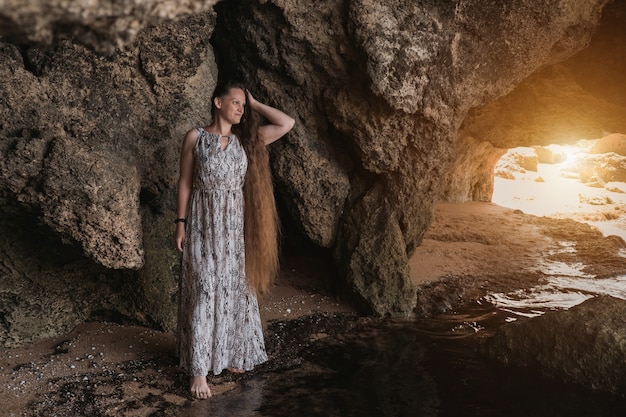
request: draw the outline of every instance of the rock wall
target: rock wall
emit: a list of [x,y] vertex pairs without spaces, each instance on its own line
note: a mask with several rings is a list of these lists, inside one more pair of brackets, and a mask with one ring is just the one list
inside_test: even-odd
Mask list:
[[[323,0],[312,5],[290,0],[223,2],[217,6],[218,22],[213,42],[224,69],[251,81],[263,95],[298,118],[296,130],[273,148],[273,162],[281,193],[292,216],[314,243],[332,247],[339,265],[343,267],[347,285],[367,309],[380,314],[410,312],[415,302],[415,290],[409,278],[407,263],[412,250],[419,244],[430,221],[432,203],[447,193],[457,201],[469,197],[490,198],[487,182],[494,168],[482,162],[465,176],[479,178],[446,191],[443,185],[457,152],[456,133],[470,108],[482,105],[506,94],[539,67],[564,60],[586,46],[606,2],[522,2],[499,5],[484,1],[426,2]],[[479,142],[484,140],[482,130],[473,135]],[[488,158],[495,163],[497,151]]]
[[60,38],[69,36],[77,42],[101,53],[108,54],[114,53],[116,48],[122,48],[131,43],[143,28],[182,16],[207,11],[219,0],[162,0],[156,1],[134,0],[99,0],[95,2],[76,0],[1,0],[0,4],[0,36],[5,36],[17,44],[34,44],[47,47]]
[[[127,320],[170,329],[175,325],[178,256],[171,248],[172,218],[179,146],[185,131],[204,122],[209,109],[205,96],[215,83],[217,72],[212,51],[207,41],[213,31],[215,15],[210,12],[144,29],[132,44],[112,55],[103,56],[68,39],[62,40],[46,49],[19,46],[6,42],[0,42],[0,193],[4,223],[0,293],[2,297],[0,339],[7,344],[55,334],[104,311],[120,314]],[[48,246],[59,259],[52,259],[39,244]]]
[[494,147],[491,143],[474,138],[462,130],[459,130],[456,143],[456,157],[445,179],[445,189],[442,199],[448,202],[462,203],[468,201],[479,201],[490,202],[494,188],[494,167],[505,153],[506,149]]
[[[480,147],[509,148],[534,145],[540,159],[544,156],[536,145],[563,144],[575,145],[582,138],[599,139],[591,152],[604,155],[585,155],[570,169],[584,182],[623,192],[608,181],[624,180],[624,156],[619,156],[624,142],[622,133],[626,128],[626,107],[624,78],[626,63],[622,42],[626,33],[626,1],[613,1],[604,6],[602,18],[587,48],[563,61],[542,67],[528,77],[508,94],[486,104],[472,108],[463,122],[461,131],[477,139],[475,146],[464,152],[470,156]],[[624,341],[623,328],[624,300],[599,296],[567,311],[548,313],[540,317],[507,324],[501,327],[493,338],[487,341],[485,352],[501,363],[538,371],[545,376],[584,385],[590,388],[620,394],[624,391]],[[485,172],[493,172],[493,166],[482,167],[477,159],[467,171],[475,179],[485,178]],[[560,158],[553,154],[543,162],[553,163]],[[598,203],[592,200],[586,200],[593,205]]]
[[[432,206],[437,199],[488,198],[489,163],[467,164],[483,157],[492,161],[500,150],[479,144],[484,140],[501,149],[519,142],[488,133],[491,125],[479,117],[490,102],[510,92],[537,69],[566,59],[587,45],[607,1],[544,0],[497,4],[487,0],[402,2],[395,0],[324,0],[308,3],[290,0],[221,1],[213,12],[186,14],[206,9],[215,2],[125,0],[95,5],[37,1],[17,2],[5,0],[0,13],[5,39],[0,44],[0,188],[4,213],[24,212],[9,228],[28,224],[57,244],[57,250],[82,257],[64,256],[45,273],[14,267],[26,259],[7,236],[3,249],[2,295],[13,302],[2,303],[3,333],[26,335],[15,330],[20,320],[12,319],[34,295],[20,290],[28,285],[45,294],[52,278],[67,277],[79,288],[91,288],[84,279],[103,276],[91,294],[76,298],[71,286],[58,289],[59,311],[65,312],[50,332],[102,310],[117,311],[134,320],[171,329],[175,319],[177,254],[170,248],[179,141],[186,129],[207,122],[206,94],[212,89],[219,71],[219,77],[244,77],[259,98],[283,109],[297,119],[296,129],[270,148],[278,193],[295,225],[313,243],[332,250],[345,278],[345,286],[364,310],[381,314],[405,314],[415,307],[416,293],[409,277],[408,258],[430,223]],[[37,265],[46,262],[33,252],[28,262]],[[463,174],[481,181],[460,180],[463,164],[470,170]],[[456,133],[465,119],[463,139]]]
[[[595,139],[604,137],[608,133],[620,133],[626,131],[626,95],[624,80],[626,69],[626,57],[623,52],[623,40],[626,35],[626,3],[619,0],[607,4],[599,25],[587,47],[570,58],[552,65],[544,65],[524,80],[508,94],[481,106],[472,108],[463,122],[463,130],[468,134],[495,147],[506,148],[537,145],[562,144],[574,144],[582,138]],[[491,171],[493,167],[477,166],[468,172],[478,181],[486,177],[484,171]],[[476,175],[471,174],[476,169]]]

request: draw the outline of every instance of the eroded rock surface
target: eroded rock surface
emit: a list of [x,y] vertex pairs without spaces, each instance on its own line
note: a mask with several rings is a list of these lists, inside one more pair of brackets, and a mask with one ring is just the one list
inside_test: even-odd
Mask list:
[[[55,334],[103,310],[122,315],[130,320],[170,329],[175,324],[177,256],[171,249],[171,225],[179,146],[186,129],[203,124],[209,110],[206,95],[218,76],[213,54],[206,41],[213,31],[214,15],[209,13],[143,30],[133,48],[105,57],[68,40],[61,41],[51,49],[23,48],[4,42],[0,43],[0,194],[5,202],[1,209],[6,222],[6,239],[3,243],[2,295],[7,302],[2,303],[3,326],[0,339],[12,343]],[[54,245],[59,261],[49,258],[37,248],[37,239],[46,245]],[[48,317],[42,321],[38,310],[47,305]],[[34,294],[49,294],[40,302]],[[29,230],[31,235],[11,231]]]
[[[469,109],[504,95],[539,67],[566,59],[587,45],[600,16],[604,1],[584,3],[563,0],[556,5],[547,2],[498,5],[481,1],[444,3],[426,1],[421,3],[324,0],[311,5],[290,0],[277,0],[265,2],[219,3],[215,47],[227,67],[253,82],[270,99],[298,117],[297,129],[273,149],[275,173],[291,215],[315,243],[332,248],[345,273],[347,285],[367,309],[381,314],[411,311],[416,299],[407,269],[408,255],[418,246],[430,221],[433,203],[445,193],[445,179],[457,152],[457,130]],[[457,188],[447,194],[458,200],[476,195],[487,200],[490,186],[476,186],[477,192]],[[489,181],[493,167],[479,162],[463,175]],[[485,132],[479,131],[472,136],[483,142]],[[508,141],[503,137],[500,143],[491,143],[505,149]],[[463,186],[472,186],[478,181],[467,181]]]
[[626,156],[626,135],[620,134],[611,134],[600,139],[592,146],[589,152],[593,154],[615,153],[622,156]]
[[122,48],[130,44],[144,27],[158,24],[181,16],[209,11],[218,0],[163,0],[155,1],[133,0],[103,0],[95,1],[69,0],[0,0],[0,36],[7,36],[16,44],[38,44],[46,47],[62,37],[68,36],[80,43],[102,53],[113,53],[116,48]]
[[624,35],[624,1],[610,2],[604,9],[601,22],[589,42],[589,46],[577,54],[555,65],[545,66],[524,80],[510,93],[485,105],[472,109],[463,123],[464,128],[472,135],[500,147],[510,147],[573,143],[582,138],[594,139],[604,137],[607,133],[620,133],[626,131],[626,104],[624,92],[623,74],[626,65],[620,41]]
[[500,327],[494,337],[487,343],[487,351],[490,356],[507,365],[537,369],[544,375],[578,383],[596,389],[622,394],[626,388],[626,329],[623,318],[626,314],[626,301],[606,296],[597,296],[567,311],[549,312],[542,316],[526,320],[506,324]]
[[[475,141],[459,142],[458,131],[469,109],[484,106],[512,90],[542,66],[551,75],[562,67],[548,67],[572,56],[588,44],[608,0],[587,1],[549,0],[496,4],[490,1],[425,2],[324,0],[310,3],[290,0],[218,2],[215,29],[211,12],[152,26],[161,20],[206,8],[215,2],[161,1],[147,3],[131,0],[95,6],[79,4],[69,13],[60,5],[72,2],[5,1],[2,14],[5,39],[0,45],[0,191],[10,200],[29,209],[33,222],[41,220],[49,230],[87,255],[94,263],[108,268],[137,269],[137,296],[125,311],[135,319],[172,329],[174,320],[177,256],[170,246],[179,142],[185,130],[208,121],[207,92],[213,88],[218,72],[213,59],[214,49],[222,78],[237,76],[247,79],[259,99],[282,108],[297,119],[296,129],[270,148],[278,193],[294,223],[311,242],[332,250],[345,278],[345,286],[364,310],[381,314],[404,314],[413,310],[417,294],[409,276],[408,258],[420,242],[431,220],[433,204],[444,195],[457,200],[489,198],[490,167],[500,150],[518,144],[520,135],[497,135],[515,119],[482,117],[496,112],[485,107],[475,110],[463,126]],[[19,278],[39,283],[46,279],[35,275]],[[20,276],[21,272],[7,267],[7,277]],[[485,156],[490,163],[467,164]],[[7,242],[8,256],[19,258]],[[542,142],[530,135],[530,145]],[[46,50],[31,46],[48,43]],[[99,304],[88,297],[84,304]],[[490,146],[471,144],[489,141]]]

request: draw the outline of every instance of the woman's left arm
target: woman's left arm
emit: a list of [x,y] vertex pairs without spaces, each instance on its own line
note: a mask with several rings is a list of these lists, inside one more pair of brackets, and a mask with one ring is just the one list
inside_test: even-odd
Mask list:
[[259,102],[248,92],[248,105],[252,110],[256,111],[269,121],[269,124],[263,125],[259,127],[259,134],[263,139],[265,144],[267,145],[279,139],[292,129],[295,123],[293,118],[281,111],[265,104]]

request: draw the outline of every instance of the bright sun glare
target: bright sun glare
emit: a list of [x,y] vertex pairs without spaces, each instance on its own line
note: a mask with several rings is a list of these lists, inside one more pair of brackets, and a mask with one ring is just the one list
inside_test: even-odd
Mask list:
[[494,174],[494,190],[491,202],[505,207],[517,209],[529,214],[559,218],[570,218],[596,226],[606,235],[618,235],[626,240],[626,183],[612,183],[610,187],[589,183],[585,184],[580,180],[581,164],[594,141],[585,141],[577,146],[552,145],[538,148],[517,148],[509,150],[500,160],[496,166]]

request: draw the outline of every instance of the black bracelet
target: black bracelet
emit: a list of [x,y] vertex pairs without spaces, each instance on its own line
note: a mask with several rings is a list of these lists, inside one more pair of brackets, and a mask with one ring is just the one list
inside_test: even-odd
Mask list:
[[174,224],[175,222],[176,224],[180,222],[185,223],[186,223],[186,218],[178,218],[174,220]]

